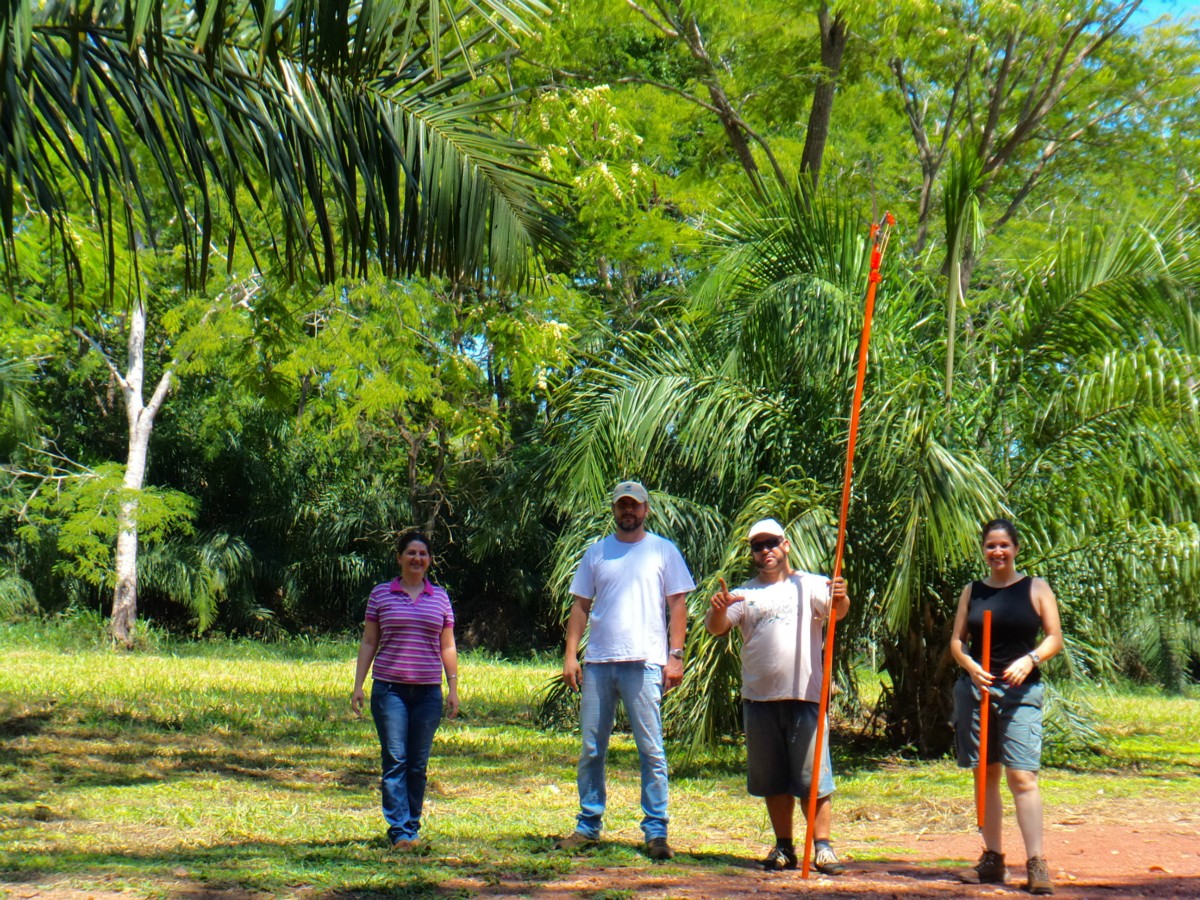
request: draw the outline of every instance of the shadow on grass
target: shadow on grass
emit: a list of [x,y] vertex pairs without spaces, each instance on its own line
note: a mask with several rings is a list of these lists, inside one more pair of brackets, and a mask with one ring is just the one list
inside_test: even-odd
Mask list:
[[50,701],[37,706],[16,709],[6,706],[0,709],[0,740],[6,740],[40,733],[52,722],[54,703]]
[[0,803],[29,803],[50,795],[97,787],[129,787],[185,778],[216,776],[302,792],[314,790],[356,792],[378,779],[374,771],[375,737],[355,734],[352,740],[342,728],[329,729],[323,740],[286,737],[289,729],[276,727],[268,738],[257,734],[209,732],[202,734],[145,716],[134,717],[121,710],[103,715],[92,709],[81,723],[79,708],[66,709],[49,701],[0,709],[0,777],[0,795]]
[[[349,690],[344,698],[318,694],[280,694],[270,691],[239,688],[178,697],[165,697],[151,693],[144,698],[111,698],[100,694],[73,697],[63,702],[56,696],[0,697],[0,740],[40,731],[52,724],[69,725],[74,729],[131,729],[155,732],[203,735],[223,733],[281,742],[295,741],[335,743],[344,738],[338,732],[355,730],[362,721],[370,732],[370,714],[358,720],[349,709]],[[502,727],[530,731],[532,714],[529,704],[521,697],[510,700],[493,700],[462,710],[457,722],[465,727]]]
[[577,894],[578,886],[554,889],[553,882],[571,880],[582,871],[602,875],[607,872],[644,890],[651,884],[677,884],[679,875],[699,866],[724,870],[732,866],[750,866],[748,862],[726,854],[680,854],[671,863],[659,864],[644,857],[640,845],[606,841],[581,855],[570,855],[552,850],[552,837],[526,834],[484,839],[446,839],[415,853],[393,853],[383,839],[275,843],[259,841],[131,852],[56,851],[52,854],[0,854],[0,887],[74,885],[96,888],[136,883],[141,890],[186,895],[189,891],[209,893],[302,893],[308,897],[368,896],[463,896],[501,886],[532,892],[549,883],[553,892]]
[[[274,720],[264,712],[262,721],[243,729],[242,716],[225,714],[220,708],[155,714],[122,706],[110,709],[100,704],[56,704],[46,699],[0,707],[0,804],[30,804],[97,787],[131,787],[188,780],[218,778],[258,788],[269,787],[298,794],[357,794],[378,784],[378,743],[370,720],[312,715],[300,724]],[[439,732],[434,756],[500,783],[521,781],[529,775],[529,745],[538,742],[549,759],[561,756],[561,737],[504,729],[499,733],[467,723],[445,724]],[[636,764],[636,752],[614,751],[613,764]]]
[[[90,886],[136,882],[143,890],[168,889],[172,894],[202,885],[205,891],[302,892],[307,896],[381,895],[394,896],[434,896],[453,890],[444,884],[460,878],[489,885],[515,881],[532,885],[569,874],[576,861],[562,855],[539,852],[550,847],[550,840],[530,836],[507,840],[459,840],[439,842],[432,853],[428,845],[416,853],[394,853],[384,839],[298,842],[255,841],[131,852],[94,852],[56,849],[53,853],[0,853],[0,885],[56,885],[65,882]],[[628,864],[619,853],[606,861],[612,865]]]
[[415,856],[402,860],[391,855],[384,840],[371,842],[339,841],[300,843],[249,842],[211,845],[203,848],[178,847],[167,851],[125,852],[56,851],[51,859],[38,854],[0,859],[0,886],[27,885],[46,888],[61,885],[122,889],[125,884],[136,884],[139,890],[158,894],[165,890],[173,896],[199,896],[303,892],[309,896],[436,896],[438,883],[428,877],[428,860]]

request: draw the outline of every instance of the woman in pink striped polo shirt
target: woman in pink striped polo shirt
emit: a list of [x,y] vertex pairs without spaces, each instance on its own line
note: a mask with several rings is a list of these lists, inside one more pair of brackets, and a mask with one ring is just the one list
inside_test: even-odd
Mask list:
[[382,767],[382,811],[388,826],[388,839],[395,850],[414,850],[419,844],[419,828],[432,742],[443,713],[442,672],[449,683],[445,703],[453,719],[459,708],[453,610],[447,592],[426,578],[431,561],[430,542],[425,535],[411,530],[397,539],[397,558],[402,570],[400,577],[373,588],[368,601],[351,705],[356,714],[362,716],[365,699],[364,684],[369,669],[372,674],[371,710],[381,745]]

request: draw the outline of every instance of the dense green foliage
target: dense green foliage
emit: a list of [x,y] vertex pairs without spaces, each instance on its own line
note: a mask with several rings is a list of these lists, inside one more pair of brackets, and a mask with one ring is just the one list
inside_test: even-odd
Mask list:
[[[857,704],[850,661],[871,647],[888,678],[882,708],[890,739],[934,754],[945,747],[946,644],[955,595],[976,570],[977,523],[1008,510],[1026,530],[1024,565],[1057,588],[1069,639],[1058,677],[1127,674],[1179,691],[1200,666],[1200,267],[1192,250],[1200,217],[1200,42],[1195,19],[1148,24],[1134,2],[811,4],[577,0],[550,9],[537,2],[185,4],[135,0],[99,7],[17,1],[0,6],[0,176],[5,302],[0,303],[0,435],[7,471],[0,524],[0,616],[105,609],[120,586],[118,536],[136,527],[139,614],[176,631],[274,636],[356,630],[370,585],[392,574],[390,538],[413,525],[429,530],[468,645],[556,648],[568,576],[586,543],[609,528],[605,492],[619,477],[642,477],[653,492],[653,528],[678,540],[702,588],[691,600],[698,614],[716,577],[745,574],[744,524],[768,513],[788,521],[799,566],[829,569],[865,280],[867,223],[887,207],[899,218],[880,289],[845,566],[855,606],[838,642],[844,707]],[[667,708],[672,728],[709,741],[736,728],[736,653],[694,631],[687,683]],[[159,402],[143,482],[130,483],[135,373]]]

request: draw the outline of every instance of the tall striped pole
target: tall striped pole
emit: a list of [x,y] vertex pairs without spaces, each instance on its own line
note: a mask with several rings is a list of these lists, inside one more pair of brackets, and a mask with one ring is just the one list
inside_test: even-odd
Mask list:
[[[870,233],[872,247],[863,325],[860,343],[855,388],[853,396],[833,572],[834,579],[841,577],[852,477],[860,411],[868,357],[868,349],[877,288],[881,279],[880,267],[895,219],[891,213],[885,213],[883,222],[872,223]],[[837,618],[831,606],[825,637],[823,658],[823,674],[816,733],[814,740],[810,789],[806,817],[806,834],[803,858],[802,878],[809,876],[814,839],[814,828],[816,813],[832,672],[833,650]]]
[[[984,828],[986,804],[986,782],[987,778],[990,695],[989,689],[985,686],[982,691],[979,720],[978,766],[976,788],[977,810],[977,825],[981,832]],[[990,672],[992,610],[985,610],[983,618],[981,664],[984,671]]]

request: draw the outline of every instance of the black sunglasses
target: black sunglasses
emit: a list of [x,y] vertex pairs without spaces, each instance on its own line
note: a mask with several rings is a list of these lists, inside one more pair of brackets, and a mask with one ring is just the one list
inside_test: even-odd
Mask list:
[[750,542],[750,547],[752,552],[756,553],[777,548],[782,543],[783,539],[778,537],[771,538]]

